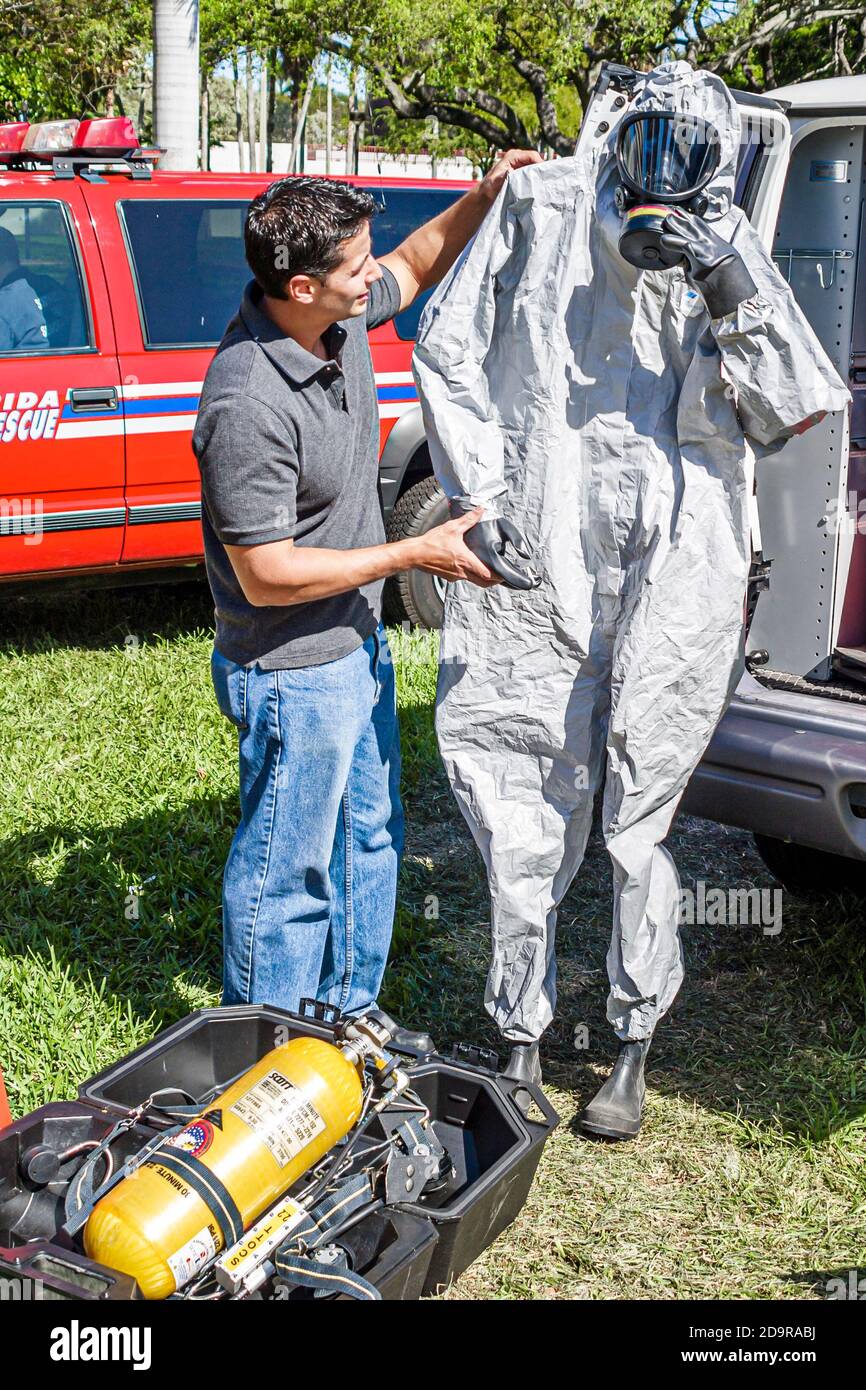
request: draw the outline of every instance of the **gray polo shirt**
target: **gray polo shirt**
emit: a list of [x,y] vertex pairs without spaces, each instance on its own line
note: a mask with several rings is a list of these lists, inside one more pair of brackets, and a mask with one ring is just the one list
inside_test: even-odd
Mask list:
[[330,358],[326,363],[283,334],[260,307],[261,291],[254,280],[246,287],[238,314],[229,325],[205,378],[193,441],[202,481],[202,522],[207,573],[215,604],[217,650],[233,661],[273,669],[317,665],[350,654],[377,628],[381,609],[381,580],[333,597],[294,605],[255,607],[245,599],[224,545],[256,545],[291,538],[298,545],[351,550],[385,542],[378,482],[379,425],[377,398],[367,331],[395,316],[401,297],[396,278],[383,266],[383,276],[371,286],[366,315],[332,324],[324,338]]

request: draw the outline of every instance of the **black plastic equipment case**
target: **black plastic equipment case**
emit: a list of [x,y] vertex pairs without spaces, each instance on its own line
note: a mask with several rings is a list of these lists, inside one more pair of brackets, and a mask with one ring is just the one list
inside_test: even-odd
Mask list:
[[[422,1287],[425,1294],[438,1292],[459,1276],[516,1217],[528,1196],[544,1143],[559,1119],[539,1088],[526,1087],[497,1075],[492,1069],[432,1054],[419,1058],[414,1054],[413,1087],[430,1110],[436,1132],[453,1160],[455,1170],[447,1186],[429,1197],[391,1209],[432,1220],[439,1237]],[[155,1091],[176,1087],[204,1105],[270,1050],[295,1036],[310,1035],[334,1041],[334,1024],[265,1006],[237,1006],[198,1011],[160,1033],[156,1038],[85,1083],[79,1089],[79,1100],[117,1114],[125,1113]],[[528,1118],[518,1102],[532,1102]]]
[[[74,1248],[73,1241],[57,1236],[63,1223],[66,1183],[80,1165],[83,1146],[99,1142],[115,1123],[114,1117],[79,1102],[60,1102],[47,1105],[0,1130],[0,1275],[10,1298],[49,1300],[129,1300],[140,1296],[134,1279],[96,1263]],[[30,1180],[25,1174],[29,1158],[41,1148],[49,1154],[70,1155],[58,1168],[53,1181]],[[138,1124],[117,1139],[114,1161],[123,1162],[152,1137],[154,1130]]]
[[[87,1258],[77,1243],[59,1234],[63,1222],[66,1182],[79,1164],[84,1145],[99,1141],[112,1127],[116,1118],[83,1102],[51,1103],[0,1131],[0,1280],[12,1300],[46,1300],[125,1301],[142,1297],[133,1279]],[[352,1267],[373,1284],[385,1300],[417,1300],[425,1287],[437,1241],[436,1229],[427,1217],[388,1208],[376,1210],[357,1223],[342,1239],[353,1255]],[[142,1123],[118,1138],[113,1152],[119,1164],[159,1131]],[[47,1183],[27,1177],[25,1171],[36,1166],[40,1155],[70,1155]],[[287,1302],[313,1296],[301,1290],[289,1293]],[[261,1297],[279,1299],[281,1290],[270,1287]]]

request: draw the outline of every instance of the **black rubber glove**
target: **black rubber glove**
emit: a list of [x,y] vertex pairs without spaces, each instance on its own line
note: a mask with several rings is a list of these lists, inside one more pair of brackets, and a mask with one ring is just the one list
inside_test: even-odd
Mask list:
[[[468,530],[463,537],[464,542],[471,551],[510,588],[521,590],[529,590],[538,586],[540,580],[529,567],[521,568],[513,564],[507,552],[510,546],[522,560],[529,560],[531,552],[524,536],[512,522],[504,518],[482,520]],[[474,509],[471,504],[453,499],[449,503],[451,519],[455,519]]]
[[664,219],[661,245],[670,250],[681,251],[688,268],[688,278],[702,294],[711,317],[716,318],[733,311],[739,303],[755,294],[757,288],[739,252],[714,232],[708,223],[696,215],[676,208]]

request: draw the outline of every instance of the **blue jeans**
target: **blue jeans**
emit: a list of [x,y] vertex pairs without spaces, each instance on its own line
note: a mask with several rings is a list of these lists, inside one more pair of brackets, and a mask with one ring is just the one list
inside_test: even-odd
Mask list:
[[269,671],[232,662],[214,649],[212,674],[219,707],[239,732],[241,821],[234,836],[223,876],[224,1004],[265,1003],[296,1011],[302,997],[316,998],[353,1014],[376,1002],[391,940],[403,832],[403,815],[399,792],[400,760],[394,669],[383,626],[349,656],[317,666]]

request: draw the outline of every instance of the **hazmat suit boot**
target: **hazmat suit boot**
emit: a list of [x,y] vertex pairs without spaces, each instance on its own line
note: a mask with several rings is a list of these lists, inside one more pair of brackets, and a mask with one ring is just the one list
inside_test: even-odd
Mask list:
[[542,1074],[539,1053],[539,1045],[537,1041],[532,1043],[520,1043],[513,1046],[506,1069],[503,1074],[506,1078],[524,1083],[532,1083],[539,1087],[542,1083]]
[[640,1130],[645,1093],[644,1066],[651,1039],[621,1042],[616,1062],[610,1075],[593,1099],[578,1117],[579,1126],[588,1133],[612,1139],[626,1140],[635,1137]]

